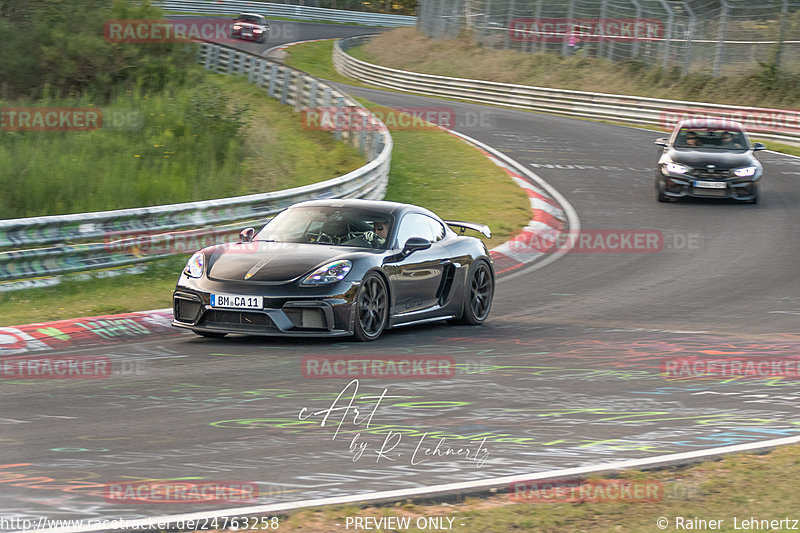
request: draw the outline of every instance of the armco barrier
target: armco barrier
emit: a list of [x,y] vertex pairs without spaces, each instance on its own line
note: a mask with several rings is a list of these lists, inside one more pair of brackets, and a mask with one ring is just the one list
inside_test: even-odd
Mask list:
[[312,21],[323,21],[345,23],[354,23],[362,25],[391,27],[408,26],[415,26],[417,22],[416,16],[399,15],[363,12],[295,5],[237,0],[228,0],[224,2],[218,2],[194,0],[163,0],[153,3],[166,10],[176,12],[206,14],[220,14],[231,15],[246,12],[251,12],[261,14],[267,17],[278,17]]
[[297,110],[308,107],[347,107],[351,118],[361,116],[362,128],[345,127],[333,136],[357,147],[368,161],[366,165],[345,175],[319,183],[287,190],[205,201],[91,213],[0,220],[0,281],[23,280],[72,272],[130,265],[190,251],[169,244],[193,238],[205,244],[209,234],[229,233],[233,239],[246,222],[260,222],[284,208],[300,201],[323,198],[383,198],[387,184],[393,143],[386,126],[347,95],[302,72],[263,58],[220,45],[201,43],[199,60],[207,69],[220,73],[247,75],[250,81],[264,88],[270,96],[292,106]]
[[488,104],[534,110],[547,113],[618,122],[640,126],[654,126],[669,128],[680,118],[690,115],[741,121],[749,131],[760,138],[793,144],[800,144],[800,111],[733,106],[714,104],[546,88],[425,74],[394,69],[361,61],[345,53],[348,49],[363,43],[373,36],[365,35],[340,40],[334,45],[333,64],[340,73],[380,87]]

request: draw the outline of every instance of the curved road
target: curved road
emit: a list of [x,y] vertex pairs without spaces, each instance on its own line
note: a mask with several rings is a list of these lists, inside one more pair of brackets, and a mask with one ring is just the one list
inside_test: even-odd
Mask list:
[[[605,253],[594,244],[535,271],[499,283],[492,315],[483,327],[435,325],[390,331],[375,344],[322,340],[239,338],[210,340],[183,333],[147,342],[72,351],[84,355],[106,355],[129,372],[103,380],[5,382],[0,386],[3,464],[0,474],[0,515],[60,518],[133,518],[246,506],[226,500],[212,505],[109,502],[108,484],[149,479],[249,480],[259,483],[259,505],[458,482],[679,453],[800,434],[798,379],[665,379],[661,366],[678,357],[800,359],[800,296],[796,265],[800,259],[800,236],[797,222],[799,159],[765,152],[761,157],[767,172],[759,206],[714,202],[656,203],[652,183],[658,133],[625,127],[351,87],[351,92],[388,106],[453,106],[460,119],[456,129],[501,150],[555,186],[578,211],[583,231],[654,230],[664,237],[661,250],[642,253]],[[300,368],[303,356],[431,356],[455,360],[456,374],[421,380],[362,379],[353,403],[362,413],[335,411],[323,428],[323,413],[344,389],[347,400],[355,393],[344,379],[308,379]],[[342,27],[314,24],[332,32]],[[298,420],[303,408],[313,416]]]

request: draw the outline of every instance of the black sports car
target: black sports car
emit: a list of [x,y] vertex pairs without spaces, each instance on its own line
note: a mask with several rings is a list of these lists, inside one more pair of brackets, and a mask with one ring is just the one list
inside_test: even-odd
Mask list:
[[[470,324],[481,324],[490,313],[495,278],[492,260],[482,240],[462,234],[468,229],[492,236],[487,226],[463,222],[443,221],[425,208],[392,202],[357,200],[319,200],[297,204],[276,215],[257,235],[252,227],[241,231],[241,242],[211,246],[194,253],[181,275],[173,295],[174,326],[188,328],[202,336],[221,337],[228,333],[263,335],[308,336],[354,335],[361,341],[377,339],[386,328],[448,319]],[[450,226],[460,229],[459,235]]]
[[751,144],[742,124],[726,120],[704,119],[689,119],[678,123],[669,139],[658,139],[655,143],[663,148],[656,172],[656,194],[659,202],[673,201],[685,197],[710,198],[728,198],[747,203],[757,203],[759,192],[759,181],[762,175],[762,166],[754,155],[755,151],[764,150],[767,146],[757,142]]

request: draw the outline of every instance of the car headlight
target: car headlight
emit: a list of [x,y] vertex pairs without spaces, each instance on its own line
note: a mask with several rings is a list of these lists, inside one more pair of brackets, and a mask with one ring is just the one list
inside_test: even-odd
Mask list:
[[190,258],[183,272],[188,276],[194,278],[199,278],[203,275],[204,265],[204,254],[198,251]]
[[670,173],[677,174],[684,174],[692,170],[688,167],[674,162],[670,162],[665,165],[666,170]]
[[235,30],[241,30],[241,26],[239,25],[234,25],[233,28]]
[[340,281],[348,274],[352,267],[352,262],[348,260],[337,260],[321,267],[306,277],[301,283],[305,285],[313,285],[331,283]]
[[261,33],[263,30],[259,28],[254,28],[253,31],[255,33]]
[[753,166],[749,166],[741,168],[734,170],[734,174],[738,177],[749,177],[755,175],[756,171],[757,171],[757,167]]

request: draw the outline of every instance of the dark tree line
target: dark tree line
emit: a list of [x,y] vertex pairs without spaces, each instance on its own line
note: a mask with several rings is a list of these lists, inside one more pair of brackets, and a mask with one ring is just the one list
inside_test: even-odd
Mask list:
[[116,89],[126,86],[136,86],[144,91],[159,90],[170,80],[180,82],[193,58],[191,47],[185,44],[153,43],[144,44],[112,43],[106,41],[103,34],[104,23],[111,20],[146,19],[163,19],[163,13],[146,1],[116,0],[112,3],[106,0],[0,0],[0,97],[13,99],[19,97],[38,98],[44,95],[59,96],[87,93],[98,98],[108,97]]

